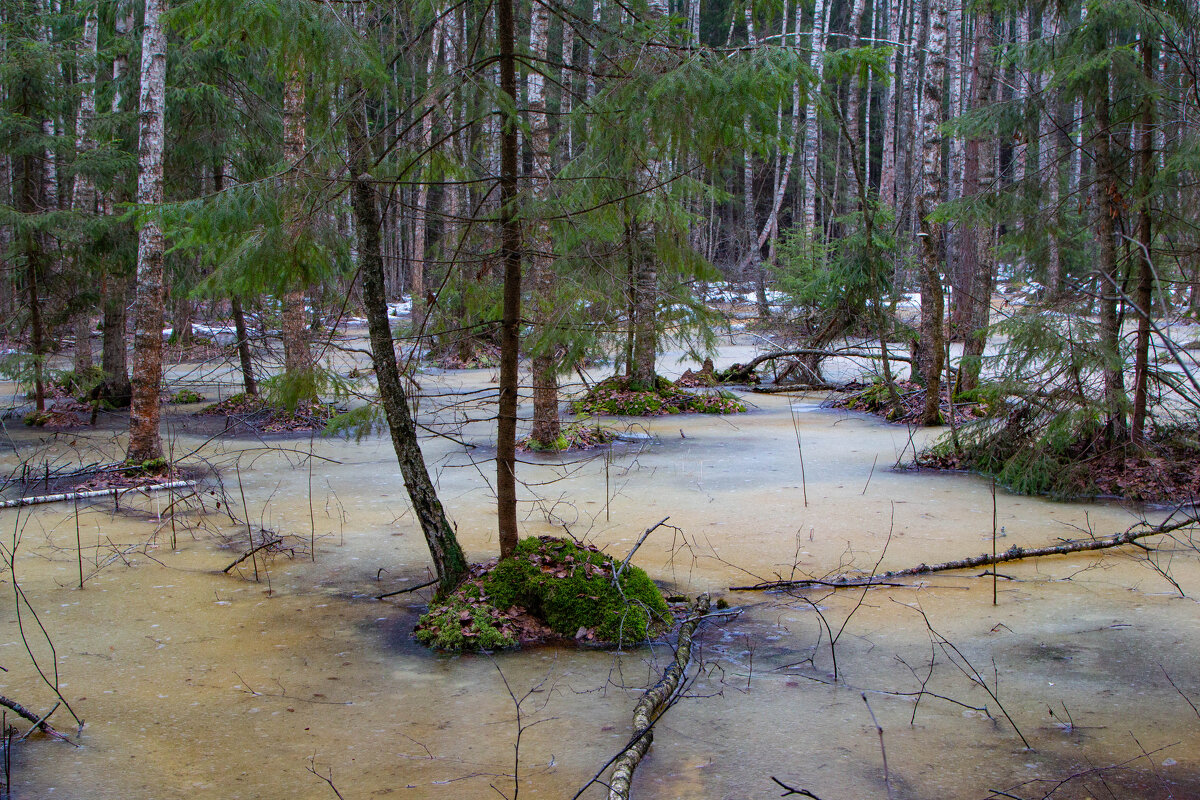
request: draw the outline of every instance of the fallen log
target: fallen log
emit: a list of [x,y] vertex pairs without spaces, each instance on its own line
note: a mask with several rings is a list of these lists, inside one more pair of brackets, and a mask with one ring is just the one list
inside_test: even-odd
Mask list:
[[[799,348],[790,350],[783,350],[761,354],[744,365],[736,365],[723,376],[725,382],[734,382],[739,379],[746,380],[759,365],[771,360],[783,358],[793,358],[805,356],[820,356],[824,358],[839,358],[883,359],[882,353],[859,350],[835,350],[816,348]],[[911,364],[912,358],[889,353],[887,357],[891,361],[896,361]]]
[[1196,524],[1200,520],[1190,517],[1173,523],[1167,522],[1144,529],[1139,525],[1109,537],[1064,541],[1058,544],[1035,548],[1024,548],[1015,545],[1000,554],[983,553],[977,556],[930,565],[926,564],[866,576],[845,574],[819,579],[813,578],[766,581],[751,585],[731,587],[730,591],[761,591],[800,588],[825,587],[839,588],[881,585],[896,585],[893,579],[941,572],[974,568],[1038,557],[1069,554],[1107,549],[1135,543],[1140,539],[1165,534]]
[[56,502],[82,500],[100,497],[119,496],[133,492],[147,493],[158,491],[182,488],[190,488],[195,486],[195,482],[188,480],[178,480],[169,482],[144,486],[119,487],[18,498],[0,501],[0,509],[15,508]]
[[697,628],[709,608],[709,595],[703,592],[696,600],[680,628],[674,661],[669,665],[655,685],[646,691],[635,706],[633,714],[633,724],[634,736],[627,748],[615,759],[613,771],[609,783],[609,800],[628,800],[634,771],[649,748],[653,737],[653,726],[658,717],[668,708],[672,699],[680,689],[684,674],[690,661],[692,639]]

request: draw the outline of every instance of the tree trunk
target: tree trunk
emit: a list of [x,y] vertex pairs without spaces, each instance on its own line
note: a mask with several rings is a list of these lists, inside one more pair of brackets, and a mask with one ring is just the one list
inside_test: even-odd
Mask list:
[[880,192],[881,200],[885,205],[895,207],[897,203],[896,192],[896,130],[899,123],[897,116],[897,108],[903,101],[897,65],[901,63],[900,56],[904,48],[900,42],[902,34],[901,27],[901,12],[904,4],[898,0],[888,0],[888,38],[893,42],[888,60],[887,80],[882,83],[882,100],[884,109],[882,154],[880,178]]
[[[294,376],[309,371],[314,367],[307,339],[304,289],[293,289],[285,292],[281,298],[281,333],[284,352],[284,363],[285,375]],[[306,142],[305,92],[303,66],[302,62],[285,82],[283,103],[284,157],[292,170],[298,170],[305,156]],[[300,279],[296,274],[287,278],[288,283],[299,283]],[[293,177],[290,182],[294,188],[298,182],[298,177]],[[301,214],[300,208],[293,208],[290,212],[297,215]],[[300,264],[292,264],[293,268],[299,273]],[[299,220],[292,220],[290,224],[300,226]]]
[[429,477],[397,366],[385,294],[383,261],[380,246],[380,229],[376,195],[368,176],[373,161],[367,136],[365,94],[356,86],[358,97],[344,117],[349,147],[352,205],[358,241],[358,256],[373,359],[380,394],[394,449],[415,514],[420,522],[437,574],[439,596],[446,596],[456,588],[467,574],[466,559]]
[[920,288],[922,293],[919,350],[927,400],[921,422],[926,425],[935,425],[940,423],[940,381],[945,359],[944,305],[940,265],[942,226],[932,221],[930,216],[942,197],[942,139],[937,130],[942,120],[942,94],[946,71],[946,33],[947,15],[946,0],[930,0],[930,28],[922,107],[922,190],[918,197],[917,212],[922,243]]
[[[501,355],[497,435],[497,504],[498,530],[502,558],[513,554],[518,542],[516,511],[515,445],[518,402],[519,327],[521,312],[521,224],[516,210],[518,157],[517,120],[510,117],[502,120],[500,193],[501,259],[504,265],[503,302],[501,333]],[[498,0],[496,18],[501,90],[516,108],[517,99],[515,60],[515,26],[513,0]]]
[[[164,308],[163,263],[165,244],[163,234],[156,219],[151,216],[144,219],[139,232],[136,299],[134,304],[135,332],[129,441],[126,460],[133,465],[162,459],[163,453],[159,431],[160,411],[159,397],[163,372],[162,339]],[[139,95],[139,166],[137,204],[143,208],[161,204],[163,200],[163,174],[166,68],[166,39],[160,17],[166,0],[146,0],[141,63],[141,87]]]
[[239,298],[233,297],[231,301],[231,309],[235,327],[240,366],[243,377],[244,393],[251,397],[258,397],[258,392],[244,312]]
[[[83,37],[80,46],[78,83],[83,87],[76,119],[76,157],[91,151],[95,145],[92,127],[95,114],[96,70],[98,35],[98,11],[92,6],[85,15]],[[92,369],[93,363],[90,337],[92,299],[82,292],[77,295],[79,307],[75,312],[75,340],[74,371],[79,378]],[[74,177],[70,206],[78,215],[95,215],[96,195],[94,183],[88,176],[77,171]],[[82,271],[82,255],[87,240],[78,242],[72,249],[74,265],[71,271],[79,280],[79,287],[92,285]]]
[[[45,410],[44,358],[45,352],[45,334],[41,303],[40,286],[44,270],[44,260],[41,237],[29,226],[21,234],[25,259],[25,283],[29,307],[30,343],[34,381],[35,409],[40,412]],[[39,212],[42,201],[39,197],[42,172],[42,165],[35,155],[27,153],[21,157],[22,167],[22,181],[20,211],[28,216]]]
[[815,76],[806,107],[804,154],[805,199],[803,219],[805,236],[812,237],[816,236],[816,208],[818,189],[820,184],[819,141],[820,126],[817,111],[817,96],[823,89],[823,80],[826,37],[825,32],[828,11],[826,0],[816,0],[810,40],[810,66]]
[[1124,365],[1120,347],[1120,324],[1118,314],[1118,304],[1120,297],[1120,277],[1118,273],[1117,233],[1123,199],[1120,194],[1115,161],[1112,155],[1113,130],[1110,115],[1110,80],[1106,77],[1100,86],[1095,87],[1094,111],[1097,127],[1095,150],[1096,176],[1096,228],[1099,241],[1100,301],[1100,347],[1104,362],[1104,405],[1107,416],[1106,433],[1110,444],[1127,440],[1128,432],[1125,409]]
[[561,434],[559,411],[558,363],[552,331],[554,312],[553,244],[549,225],[545,218],[552,164],[550,145],[550,121],[546,105],[546,78],[540,71],[547,62],[550,14],[546,5],[534,3],[532,7],[530,34],[531,68],[527,79],[529,140],[532,170],[530,176],[531,198],[536,207],[534,218],[530,223],[529,252],[533,320],[539,340],[530,365],[534,409],[531,438],[536,445],[546,448],[557,448]]
[[[981,222],[962,226],[960,232],[960,274],[963,279],[955,291],[954,302],[963,309],[961,330],[964,336],[964,355],[959,367],[957,392],[973,391],[977,386],[980,370],[980,358],[985,350],[994,282],[994,225]],[[992,20],[991,11],[982,11],[976,15],[970,104],[973,110],[983,108],[991,104],[994,79]],[[965,143],[962,197],[969,198],[990,187],[993,179],[994,154],[992,149],[993,139],[989,137],[976,137]]]
[[[131,405],[132,389],[128,369],[128,358],[126,337],[127,317],[127,297],[131,289],[128,276],[120,268],[102,277],[102,364],[104,375],[103,395],[108,403],[121,408]],[[112,83],[115,88],[110,109],[114,115],[122,110],[124,100],[120,89],[128,68],[124,48],[118,48],[112,64]],[[126,3],[123,13],[118,12],[114,22],[115,38],[119,41],[127,39],[133,27],[133,3]],[[104,213],[111,216],[115,205],[122,199],[118,190],[114,189],[103,199]]]
[[[1039,84],[1045,96],[1044,109],[1039,119],[1038,146],[1039,173],[1044,184],[1044,211],[1049,223],[1046,230],[1047,248],[1046,281],[1050,302],[1059,299],[1063,291],[1063,281],[1058,212],[1060,190],[1059,149],[1058,94],[1046,87],[1045,76],[1039,76]],[[1041,34],[1042,40],[1052,40],[1058,33],[1056,12],[1048,6],[1043,9]]]
[[[1144,444],[1148,402],[1149,355],[1154,278],[1152,255],[1153,240],[1152,221],[1153,212],[1151,193],[1155,169],[1154,106],[1152,98],[1148,93],[1143,102],[1140,125],[1139,174],[1138,188],[1140,189],[1137,238],[1139,247],[1135,255],[1138,271],[1135,295],[1138,317],[1137,338],[1135,348],[1135,383],[1130,435],[1133,443]],[[1143,34],[1142,46],[1143,64],[1143,77],[1148,85],[1153,85],[1155,60],[1151,40]]]

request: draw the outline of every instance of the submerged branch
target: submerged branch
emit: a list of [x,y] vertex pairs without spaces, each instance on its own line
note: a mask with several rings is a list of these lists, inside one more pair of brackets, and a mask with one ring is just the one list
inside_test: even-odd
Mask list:
[[[33,723],[33,727],[54,738],[69,742],[68,737],[54,729],[46,721],[50,714],[39,717],[19,703],[0,694],[0,705],[8,708],[20,716]],[[58,708],[58,704],[49,712],[51,713]]]
[[1169,533],[1198,523],[1194,516],[1174,522],[1167,522],[1144,529],[1136,526],[1114,536],[1081,540],[1072,540],[1038,548],[1025,548],[1014,546],[1000,554],[985,553],[972,557],[930,565],[922,564],[905,569],[889,571],[869,576],[856,576],[845,574],[823,579],[805,579],[766,581],[752,585],[731,587],[731,591],[755,591],[806,588],[817,586],[837,588],[863,586],[889,585],[889,579],[986,566],[1026,559],[1107,549],[1134,543],[1143,538]]

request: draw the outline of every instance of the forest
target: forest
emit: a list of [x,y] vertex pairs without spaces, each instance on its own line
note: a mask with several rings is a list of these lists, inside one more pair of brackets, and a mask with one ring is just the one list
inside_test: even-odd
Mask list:
[[413,796],[950,798],[1200,798],[1200,538],[1200,5],[1188,0],[8,0],[0,11],[0,521],[0,797],[81,796],[360,797],[406,791]]

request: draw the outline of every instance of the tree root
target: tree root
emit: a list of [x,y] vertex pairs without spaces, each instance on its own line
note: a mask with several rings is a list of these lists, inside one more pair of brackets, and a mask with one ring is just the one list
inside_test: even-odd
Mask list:
[[628,800],[634,771],[651,745],[653,734],[652,728],[658,717],[668,708],[681,686],[683,676],[690,661],[692,638],[709,607],[709,595],[703,592],[695,601],[680,629],[674,661],[670,664],[656,684],[645,692],[634,708],[633,715],[634,737],[624,752],[616,758],[610,782],[609,800]]
[[1022,548],[1015,545],[1006,551],[995,555],[987,553],[972,557],[932,565],[922,564],[905,569],[889,571],[869,576],[857,576],[844,574],[822,579],[809,578],[805,579],[766,581],[752,585],[731,587],[731,591],[757,591],[815,587],[819,586],[837,588],[882,585],[894,585],[893,579],[940,572],[973,568],[1026,559],[1107,549],[1134,543],[1143,538],[1165,534],[1197,524],[1197,517],[1189,517],[1175,522],[1167,522],[1143,529],[1143,523],[1110,537],[1065,541],[1059,544],[1036,548]]

